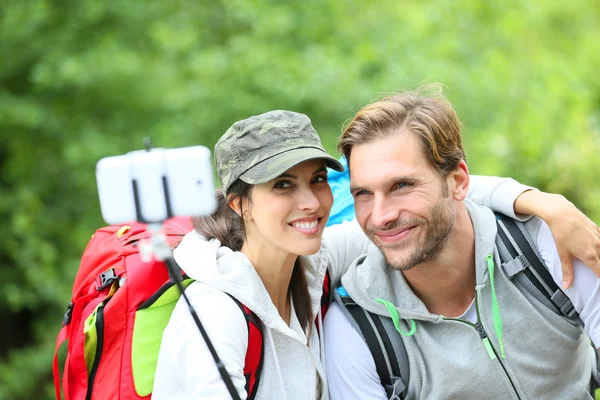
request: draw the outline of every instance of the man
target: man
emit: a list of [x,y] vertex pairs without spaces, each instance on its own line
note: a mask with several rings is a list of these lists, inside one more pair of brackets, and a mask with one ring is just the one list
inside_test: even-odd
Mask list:
[[[363,108],[348,125],[340,140],[339,149],[348,160],[357,220],[374,245],[366,256],[358,259],[342,279],[344,289],[357,305],[374,314],[392,319],[405,346],[410,370],[405,397],[429,399],[456,398],[573,399],[594,398],[588,393],[593,376],[597,376],[596,353],[585,333],[600,344],[600,280],[583,263],[576,261],[574,283],[567,293],[585,325],[585,331],[526,294],[504,275],[496,243],[497,228],[494,214],[487,208],[475,205],[465,198],[470,184],[458,118],[451,106],[441,95],[428,96],[418,92],[406,92],[389,97]],[[379,377],[373,358],[366,344],[337,304],[330,308],[325,321],[325,346],[331,399],[388,399]],[[524,225],[556,282],[561,286],[561,265],[554,241],[546,224],[534,217]]]

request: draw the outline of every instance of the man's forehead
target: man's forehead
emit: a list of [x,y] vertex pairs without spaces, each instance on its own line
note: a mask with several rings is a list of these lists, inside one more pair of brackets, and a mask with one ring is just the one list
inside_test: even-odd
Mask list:
[[384,158],[395,158],[399,155],[406,156],[412,154],[420,157],[425,155],[420,140],[414,133],[407,129],[403,129],[389,134],[387,136],[377,137],[362,143],[353,145],[351,151],[351,159],[356,153],[365,154],[371,158],[377,157]]
[[354,145],[351,152],[349,163],[350,170],[364,168],[372,165],[402,163],[406,165],[421,165],[428,162],[426,156],[418,139],[411,134],[398,134],[387,137],[378,139],[365,143]]
[[405,179],[414,179],[425,174],[432,172],[433,168],[430,164],[417,138],[412,134],[405,134],[401,133],[367,143],[353,146],[349,162],[350,182],[353,186],[369,187],[380,184],[386,184]]
[[376,166],[359,168],[354,170],[350,174],[350,183],[351,187],[370,187],[380,185],[385,185],[404,180],[411,181],[418,180],[421,175],[413,168],[399,168],[392,166],[386,167],[380,164]]

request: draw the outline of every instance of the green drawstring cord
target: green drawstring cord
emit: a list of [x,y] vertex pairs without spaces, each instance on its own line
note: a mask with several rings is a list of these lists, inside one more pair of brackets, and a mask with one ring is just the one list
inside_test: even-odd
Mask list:
[[499,342],[501,354],[501,358],[506,359],[503,340],[503,329],[501,316],[499,307],[496,295],[494,281],[494,269],[495,267],[492,255],[488,255],[486,260],[488,265],[489,277],[491,285],[492,301],[492,310],[494,325],[495,332]]
[[385,306],[393,322],[396,329],[401,335],[406,336],[412,336],[416,331],[416,324],[414,320],[410,319],[411,324],[411,328],[409,332],[403,331],[400,326],[400,317],[397,309],[394,304],[388,301],[381,299],[375,299],[375,301]]

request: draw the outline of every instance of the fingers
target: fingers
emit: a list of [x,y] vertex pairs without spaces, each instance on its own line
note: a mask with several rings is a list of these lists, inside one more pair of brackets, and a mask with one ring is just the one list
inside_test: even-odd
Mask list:
[[594,229],[596,237],[589,251],[588,256],[585,260],[581,260],[587,265],[594,271],[600,271],[600,227],[594,224]]
[[568,289],[571,285],[573,281],[574,275],[574,268],[573,259],[571,255],[567,253],[568,254],[559,254],[561,260],[562,276],[562,289],[564,290]]
[[600,255],[597,251],[594,255],[593,253],[586,261],[581,260],[584,262],[585,266],[586,265],[596,273],[596,275],[600,275]]

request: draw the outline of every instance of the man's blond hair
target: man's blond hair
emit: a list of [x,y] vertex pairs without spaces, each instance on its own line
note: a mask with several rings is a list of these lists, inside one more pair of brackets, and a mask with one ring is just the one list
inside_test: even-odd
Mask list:
[[449,102],[441,93],[441,85],[434,84],[425,86],[415,91],[405,91],[387,97],[363,107],[347,125],[342,133],[337,149],[345,156],[349,164],[353,146],[367,143],[401,133],[413,133],[419,140],[423,150],[432,166],[444,176],[456,169],[460,161],[465,159],[460,129],[460,122],[456,113]]

